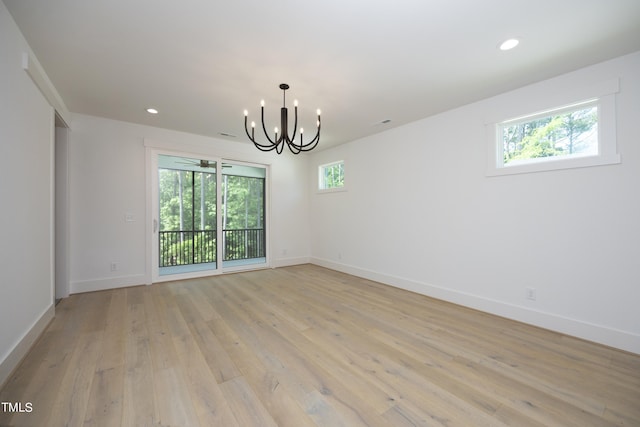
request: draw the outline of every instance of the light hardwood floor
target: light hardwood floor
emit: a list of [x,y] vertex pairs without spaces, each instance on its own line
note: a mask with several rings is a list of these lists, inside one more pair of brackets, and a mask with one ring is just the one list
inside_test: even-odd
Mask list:
[[0,401],[32,403],[32,413],[0,413],[0,425],[21,426],[89,425],[94,426],[393,426],[640,426],[640,356],[619,351],[464,308],[319,267],[308,265],[74,295],[58,304],[55,319],[0,392]]

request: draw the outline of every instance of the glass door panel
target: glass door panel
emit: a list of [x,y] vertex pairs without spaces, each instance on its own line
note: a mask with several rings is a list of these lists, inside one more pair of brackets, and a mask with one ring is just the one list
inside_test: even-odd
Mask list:
[[174,274],[217,269],[217,215],[216,193],[217,185],[216,162],[173,156],[159,155],[158,160],[159,240],[158,266],[160,275]]
[[222,240],[223,268],[266,263],[265,202],[265,186],[266,168],[228,163],[223,163],[221,188]]

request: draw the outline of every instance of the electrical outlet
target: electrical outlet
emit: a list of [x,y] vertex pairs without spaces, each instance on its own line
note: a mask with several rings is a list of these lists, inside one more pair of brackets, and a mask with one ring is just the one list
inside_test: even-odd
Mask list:
[[535,301],[536,299],[536,290],[535,288],[527,287],[526,290],[526,298],[529,300]]
[[110,265],[110,271],[112,271],[113,272],[118,270],[118,264],[115,262],[111,262]]

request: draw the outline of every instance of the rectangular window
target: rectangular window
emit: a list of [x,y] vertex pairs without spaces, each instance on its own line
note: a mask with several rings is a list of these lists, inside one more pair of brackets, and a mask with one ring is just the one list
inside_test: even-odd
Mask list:
[[583,103],[522,118],[515,119],[503,122],[498,126],[498,133],[501,140],[503,167],[509,167],[521,164],[584,156],[598,156],[598,107],[595,100]]
[[[544,110],[514,118],[498,120],[487,124],[487,176],[494,176],[608,165],[620,163],[620,156],[617,151],[616,132],[615,94],[620,90],[617,78],[585,87],[573,88],[564,95],[561,91],[548,95],[557,101],[564,99],[569,102],[560,107],[550,105]],[[513,105],[519,110],[526,112],[528,104],[545,107],[538,98],[523,99]]]
[[345,184],[344,175],[345,170],[344,165],[344,160],[331,163],[319,166],[319,190],[330,190],[343,189]]

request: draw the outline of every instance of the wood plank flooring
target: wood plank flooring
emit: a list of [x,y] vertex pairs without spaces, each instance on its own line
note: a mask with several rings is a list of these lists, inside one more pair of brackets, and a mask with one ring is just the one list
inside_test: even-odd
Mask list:
[[32,412],[12,413],[0,410],[1,426],[332,426],[640,426],[640,356],[627,353],[464,308],[319,267],[307,265],[74,295],[58,304],[54,320],[0,392],[1,402],[31,402]]

